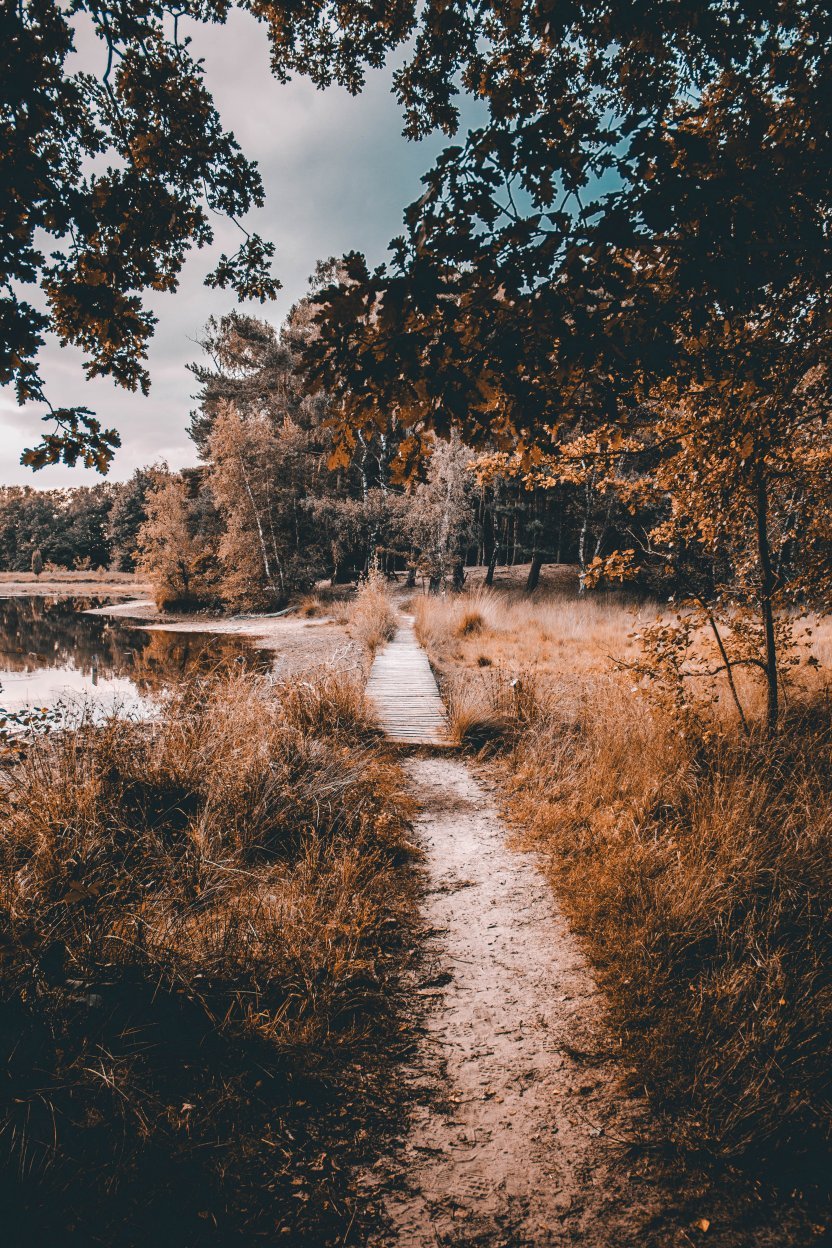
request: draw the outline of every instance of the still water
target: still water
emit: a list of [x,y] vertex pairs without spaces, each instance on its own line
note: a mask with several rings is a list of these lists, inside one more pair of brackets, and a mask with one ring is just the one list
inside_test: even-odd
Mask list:
[[91,699],[103,710],[143,714],[151,708],[153,696],[182,676],[211,670],[223,662],[238,662],[250,670],[265,671],[271,667],[271,655],[253,646],[244,638],[199,633],[149,632],[122,618],[82,614],[86,609],[106,605],[108,598],[48,598],[31,596],[0,599],[0,708],[13,712],[28,707],[77,707]]

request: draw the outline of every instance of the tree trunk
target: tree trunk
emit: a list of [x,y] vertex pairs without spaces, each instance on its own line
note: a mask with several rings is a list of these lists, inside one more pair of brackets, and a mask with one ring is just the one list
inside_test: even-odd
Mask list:
[[767,727],[770,734],[776,730],[779,712],[778,697],[778,663],[774,622],[773,600],[775,581],[772,566],[768,527],[768,494],[766,481],[762,469],[757,478],[757,524],[758,554],[760,569],[760,606],[764,633],[767,706]]
[[[586,545],[588,536],[592,505],[594,497],[595,467],[593,467],[591,475],[587,476],[584,485],[584,511],[578,546],[578,555],[580,571],[579,576],[579,593],[585,593],[586,557]],[[582,462],[582,467],[586,466]]]
[[499,543],[495,542],[492,549],[488,563],[487,572],[483,583],[490,588],[493,584],[495,571],[498,560],[499,550]]
[[257,506],[251,486],[242,453],[238,451],[238,458],[245,490],[249,499],[258,535],[265,578],[273,592],[275,588],[270,566],[264,531]]
[[526,593],[530,594],[534,592],[539,582],[540,573],[544,559],[544,554],[540,551],[534,551],[529,572],[525,588]]

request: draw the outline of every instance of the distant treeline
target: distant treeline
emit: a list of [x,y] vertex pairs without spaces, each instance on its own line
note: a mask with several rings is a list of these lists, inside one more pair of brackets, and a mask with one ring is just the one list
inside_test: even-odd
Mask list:
[[473,451],[455,434],[447,439],[426,436],[417,447],[413,431],[382,412],[376,425],[343,444],[337,439],[329,397],[309,389],[302,364],[304,346],[315,332],[308,303],[301,300],[280,330],[236,312],[208,324],[202,343],[208,362],[191,366],[200,387],[190,432],[202,465],[177,474],[156,471],[146,500],[147,520],[139,536],[140,560],[162,607],[217,604],[243,609],[276,607],[322,578],[350,582],[375,565],[385,572],[405,573],[434,590],[461,585],[466,564],[488,567],[487,581],[499,565],[530,563],[529,589],[533,588],[543,562],[575,562],[586,568],[620,542],[622,528],[631,522],[630,510],[593,478],[531,486],[506,455]]
[[309,392],[299,360],[310,330],[308,305],[301,301],[280,330],[235,312],[207,326],[202,344],[210,363],[191,366],[200,388],[189,429],[201,466],[171,473],[163,464],[138,470],[128,482],[55,490],[0,487],[0,571],[26,571],[42,565],[143,572],[151,579],[160,607],[274,608],[324,577],[336,582],[354,581],[374,565],[388,573],[404,573],[434,589],[461,586],[466,565],[487,566],[487,582],[499,566],[530,563],[529,589],[533,589],[543,562],[578,563],[583,570],[620,543],[622,529],[631,522],[631,510],[591,475],[580,481],[562,480],[533,487],[505,454],[474,452],[455,434],[447,440],[427,436],[408,467],[411,432],[390,417],[346,447],[335,440],[328,397]]
[[103,482],[94,486],[44,490],[13,486],[0,487],[0,571],[29,571],[38,552],[43,563],[68,568],[110,569],[120,571],[135,571],[138,533],[146,518],[145,505],[151,478],[151,471],[137,470],[129,481],[122,483]]

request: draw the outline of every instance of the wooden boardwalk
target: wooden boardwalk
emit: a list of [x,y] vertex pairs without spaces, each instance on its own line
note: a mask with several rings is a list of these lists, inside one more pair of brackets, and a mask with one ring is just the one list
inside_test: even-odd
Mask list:
[[392,641],[377,653],[372,666],[366,692],[377,713],[378,721],[388,739],[401,745],[420,746],[448,746],[445,710],[426,654],[416,638],[411,617],[404,617]]

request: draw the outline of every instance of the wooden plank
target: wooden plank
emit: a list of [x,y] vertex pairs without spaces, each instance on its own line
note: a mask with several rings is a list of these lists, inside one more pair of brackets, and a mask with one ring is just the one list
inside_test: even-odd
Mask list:
[[426,654],[417,641],[411,617],[403,616],[393,640],[375,657],[366,688],[367,696],[375,708],[379,724],[389,739],[402,744],[439,746],[448,744],[446,715],[436,682]]

